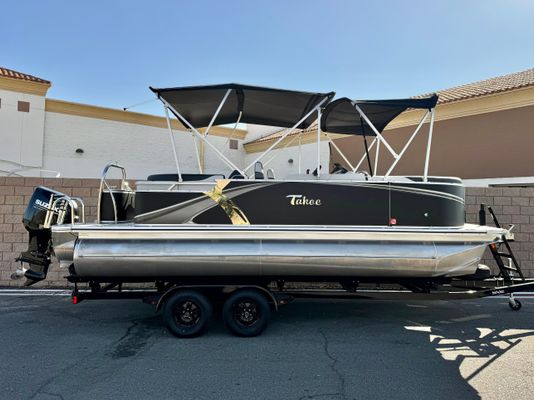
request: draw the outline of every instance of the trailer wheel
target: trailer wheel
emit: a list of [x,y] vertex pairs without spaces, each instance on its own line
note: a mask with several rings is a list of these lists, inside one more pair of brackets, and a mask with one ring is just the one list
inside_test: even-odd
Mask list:
[[267,326],[271,312],[270,306],[265,296],[257,291],[248,289],[238,290],[229,297],[224,304],[223,309],[223,319],[226,325],[231,332],[238,336],[247,337],[257,336],[263,332]]
[[167,327],[171,333],[178,337],[183,338],[194,337],[200,335],[205,329],[212,315],[212,305],[205,295],[196,291],[189,290],[187,291],[180,291],[170,297],[164,305],[163,316]]
[[521,309],[522,305],[520,301],[516,299],[510,299],[509,304],[509,306],[512,310],[517,311]]

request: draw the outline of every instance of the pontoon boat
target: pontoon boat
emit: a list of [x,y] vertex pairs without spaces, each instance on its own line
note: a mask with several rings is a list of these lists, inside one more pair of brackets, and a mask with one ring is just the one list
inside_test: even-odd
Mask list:
[[[335,93],[310,93],[234,84],[152,90],[164,105],[176,163],[176,172],[150,176],[147,180],[136,182],[134,191],[128,183],[125,169],[115,162],[107,165],[102,175],[96,222],[85,223],[83,201],[43,187],[36,189],[23,219],[30,234],[30,247],[19,259],[30,265],[18,273],[26,277],[28,285],[45,278],[52,253],[56,256],[71,283],[89,282],[93,289],[105,283],[115,286],[127,282],[154,282],[159,292],[181,285],[254,285],[265,289],[271,282],[306,281],[335,281],[356,288],[359,282],[390,282],[421,288],[430,282],[444,282],[477,274],[480,260],[488,245],[512,238],[512,234],[504,228],[465,224],[464,187],[460,179],[428,176],[432,134],[437,96],[419,99],[358,101],[343,98],[331,102]],[[236,165],[208,140],[211,127],[231,123],[264,124],[288,129],[266,150],[246,167]],[[273,170],[265,171],[261,161],[289,136],[295,137],[315,126],[317,131],[318,160],[315,174],[301,174],[278,180]],[[224,161],[232,172],[228,174],[182,173],[173,140],[169,111],[196,137]],[[343,156],[346,164],[331,174],[322,172],[319,149],[323,135],[337,148],[330,134],[360,135],[374,139],[359,164]],[[428,143],[423,176],[393,176],[394,168],[428,119]],[[397,153],[382,135],[384,128],[403,111],[414,108],[425,110],[425,114],[404,147]],[[380,145],[393,156],[393,164],[383,176],[376,175],[377,151],[373,170],[369,149]],[[107,178],[109,169],[120,169],[123,177],[119,187],[110,187]],[[360,167],[366,157],[369,170]]]

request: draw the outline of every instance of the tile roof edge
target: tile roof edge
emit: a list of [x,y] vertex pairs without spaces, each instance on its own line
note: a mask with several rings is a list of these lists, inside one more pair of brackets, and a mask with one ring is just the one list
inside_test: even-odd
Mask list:
[[8,68],[0,66],[0,78],[12,79],[41,84],[47,85],[51,85],[51,81],[46,80],[30,74],[25,73]]

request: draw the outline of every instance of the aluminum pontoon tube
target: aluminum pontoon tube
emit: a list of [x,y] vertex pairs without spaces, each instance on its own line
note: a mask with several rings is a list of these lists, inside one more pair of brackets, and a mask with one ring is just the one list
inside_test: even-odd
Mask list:
[[77,226],[75,230],[65,226],[53,227],[53,239],[57,256],[63,266],[74,264],[76,276],[100,278],[111,277],[129,279],[190,276],[265,276],[352,277],[424,278],[460,276],[474,273],[488,243],[495,241],[506,230],[486,227],[482,229],[468,228],[447,229],[448,233],[427,228],[403,230],[393,228],[346,230],[326,228],[306,229],[299,227],[276,228],[264,227],[202,227],[188,228],[182,225],[172,227],[128,225],[114,229],[101,226]]

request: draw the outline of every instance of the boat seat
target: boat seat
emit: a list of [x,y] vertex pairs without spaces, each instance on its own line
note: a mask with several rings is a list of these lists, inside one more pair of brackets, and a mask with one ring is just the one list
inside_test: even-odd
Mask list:
[[[130,190],[125,190],[113,189],[112,192],[114,198],[117,210],[117,221],[129,221],[133,219],[135,215],[135,192]],[[111,196],[110,191],[105,191],[102,193],[101,204],[101,220],[104,222],[110,222],[115,220],[115,213]]]
[[[211,180],[210,178],[224,179],[226,177],[222,174],[181,174],[182,181],[196,181]],[[175,181],[175,182],[179,181],[178,174],[154,174],[147,177],[147,181]]]
[[237,170],[235,170],[229,175],[229,179],[244,179],[243,175]]
[[266,173],[267,177],[267,179],[275,179],[275,174],[273,169],[271,168],[269,168]]
[[264,175],[263,164],[259,161],[258,160],[255,164],[254,169],[254,179],[265,179],[265,173]]

